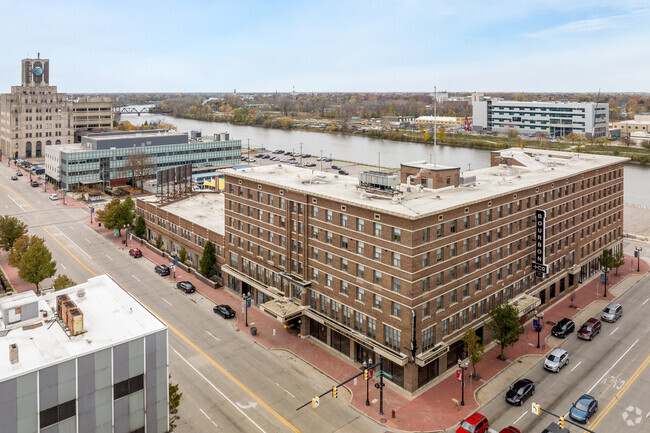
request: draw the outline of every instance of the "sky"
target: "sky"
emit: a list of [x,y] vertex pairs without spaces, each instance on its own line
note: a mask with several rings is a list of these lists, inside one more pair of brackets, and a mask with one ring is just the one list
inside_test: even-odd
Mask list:
[[295,87],[296,92],[432,92],[435,86],[438,91],[463,92],[631,92],[650,92],[650,1],[523,0],[513,1],[489,0],[302,1],[268,0],[100,1],[0,0],[0,10],[3,17],[0,34],[0,93],[9,92],[12,85],[20,85],[20,60],[38,55],[50,59],[50,83],[66,93],[193,92],[289,92]]

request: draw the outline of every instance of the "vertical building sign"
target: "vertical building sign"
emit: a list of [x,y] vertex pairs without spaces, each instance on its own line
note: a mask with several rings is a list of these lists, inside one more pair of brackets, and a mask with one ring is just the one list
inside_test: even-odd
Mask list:
[[542,210],[536,210],[535,240],[535,258],[531,267],[536,271],[536,277],[541,277],[547,273],[547,267],[545,263],[545,227],[546,211]]
[[414,363],[417,349],[416,330],[416,314],[415,309],[412,310],[412,325],[411,346],[411,350],[412,360]]

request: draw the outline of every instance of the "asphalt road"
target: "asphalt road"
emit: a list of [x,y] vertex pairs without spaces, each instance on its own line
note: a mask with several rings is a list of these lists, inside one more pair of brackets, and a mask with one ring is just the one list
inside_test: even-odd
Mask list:
[[[573,403],[583,394],[589,393],[598,399],[599,408],[585,427],[597,432],[628,432],[633,433],[650,431],[650,368],[646,368],[650,360],[650,323],[647,319],[650,308],[650,276],[646,276],[617,300],[624,307],[624,315],[615,323],[603,322],[601,333],[591,341],[580,340],[574,332],[560,346],[569,352],[570,362],[558,374],[543,370],[543,360],[523,376],[535,381],[537,392],[520,407],[513,407],[505,402],[505,391],[479,410],[490,419],[490,426],[497,431],[512,424],[523,432],[541,432],[550,422],[557,422],[557,418],[547,414],[536,416],[531,413],[531,403],[536,402],[545,410],[569,419],[568,413]],[[567,423],[567,427],[573,432],[585,431]]]
[[329,400],[315,411],[309,407],[296,412],[297,407],[332,386],[331,380],[288,352],[267,350],[254,343],[252,339],[212,312],[213,303],[199,293],[185,294],[178,290],[168,278],[163,278],[153,272],[153,264],[145,258],[134,259],[85,225],[87,209],[66,207],[59,201],[50,201],[41,188],[31,188],[24,176],[17,181],[9,180],[15,170],[0,166],[0,209],[6,214],[18,217],[30,226],[30,233],[43,237],[57,262],[58,273],[65,273],[78,283],[96,275],[107,274],[169,324],[169,369],[174,383],[179,383],[182,398],[177,432],[359,432],[386,431],[380,426],[346,405],[347,397],[343,391],[338,400]]

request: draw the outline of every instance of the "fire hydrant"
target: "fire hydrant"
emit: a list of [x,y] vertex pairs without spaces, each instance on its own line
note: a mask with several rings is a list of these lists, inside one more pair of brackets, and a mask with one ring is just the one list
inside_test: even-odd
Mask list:
[[392,410],[392,418],[394,419],[396,416],[396,411],[394,410]]

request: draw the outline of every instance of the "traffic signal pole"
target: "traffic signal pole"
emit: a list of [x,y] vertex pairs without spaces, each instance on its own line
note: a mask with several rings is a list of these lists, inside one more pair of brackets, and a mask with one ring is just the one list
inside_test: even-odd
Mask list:
[[568,423],[582,430],[592,433],[597,433],[579,424],[575,423],[564,417],[553,413],[540,407],[540,405],[533,402],[531,410],[533,414],[539,416],[541,411],[542,412],[549,414],[559,419],[558,425],[564,429],[564,423]]

